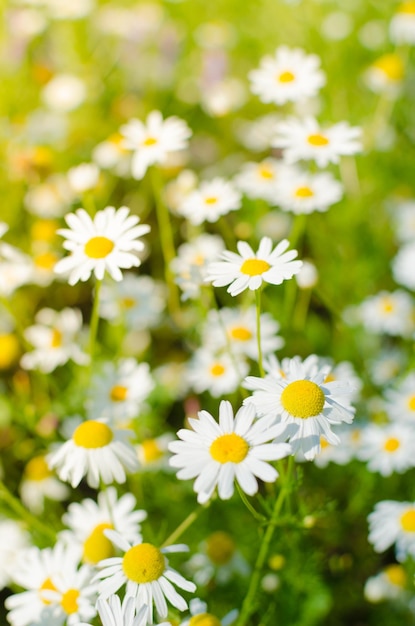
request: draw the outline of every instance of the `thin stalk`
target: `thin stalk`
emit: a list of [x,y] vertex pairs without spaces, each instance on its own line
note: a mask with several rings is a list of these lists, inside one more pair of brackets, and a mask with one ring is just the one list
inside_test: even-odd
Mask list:
[[260,375],[261,377],[265,377],[265,372],[263,366],[263,358],[261,342],[261,324],[260,320],[261,312],[261,287],[255,291],[256,303],[256,329],[257,335],[258,357],[258,364]]
[[188,515],[178,527],[169,536],[163,543],[161,547],[162,548],[172,544],[194,523],[201,513],[204,510],[210,505],[210,501],[206,506],[202,506],[197,509]]
[[251,504],[247,498],[246,495],[241,488],[237,482],[236,483],[237,490],[240,496],[242,501],[246,507],[250,512],[256,520],[262,523],[267,519],[264,515],[260,514]]
[[99,319],[99,305],[100,295],[102,280],[96,280],[93,305],[91,316],[90,325],[89,348],[90,364],[90,368],[92,368],[92,365],[95,348],[98,327]]
[[2,481],[0,481],[0,501],[3,501],[9,508],[12,511],[31,528],[39,533],[53,543],[56,541],[56,533],[48,526],[42,523],[39,518],[31,514],[22,504],[19,499],[13,495]]

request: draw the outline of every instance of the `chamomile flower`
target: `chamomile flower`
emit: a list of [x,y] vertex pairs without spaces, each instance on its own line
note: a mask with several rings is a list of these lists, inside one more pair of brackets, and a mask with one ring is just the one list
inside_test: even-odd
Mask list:
[[202,393],[207,390],[214,397],[219,397],[234,392],[240,384],[243,378],[247,375],[249,368],[246,362],[240,357],[237,362],[227,353],[218,354],[209,348],[199,348],[194,354],[188,365],[188,369],[186,378],[189,385],[196,393]]
[[261,60],[259,69],[252,70],[248,75],[251,82],[251,91],[258,96],[262,102],[282,105],[288,102],[297,102],[315,96],[326,81],[324,73],[320,70],[320,58],[315,54],[308,55],[300,48],[291,49],[286,46],[280,46],[272,56],[267,55]]
[[169,433],[166,433],[158,437],[144,439],[136,446],[138,459],[140,463],[140,471],[156,471],[161,469],[170,470],[168,463],[168,445],[173,440],[173,436]]
[[219,409],[219,424],[208,411],[198,411],[198,419],[189,418],[189,424],[193,430],[181,429],[177,434],[181,441],[172,442],[168,447],[173,453],[170,463],[172,467],[179,468],[177,477],[182,480],[196,478],[193,489],[198,495],[198,503],[208,502],[217,486],[219,498],[225,500],[231,498],[234,492],[234,482],[237,482],[245,493],[252,495],[258,491],[257,478],[269,482],[274,482],[279,474],[267,461],[273,461],[288,456],[292,450],[290,445],[285,443],[265,443],[281,434],[283,430],[280,424],[275,425],[273,417],[255,421],[255,410],[253,406],[240,407],[234,419],[232,405],[227,401],[221,401]]
[[96,576],[100,581],[98,589],[101,598],[106,599],[126,584],[126,595],[135,598],[137,608],[147,604],[146,618],[149,623],[153,624],[153,601],[159,617],[164,618],[168,615],[167,601],[180,611],[187,610],[187,603],[184,599],[174,588],[173,584],[182,589],[189,592],[194,592],[196,588],[195,584],[185,579],[175,570],[170,567],[166,558],[167,554],[187,551],[188,547],[182,544],[168,546],[160,549],[149,543],[136,543],[132,545],[120,534],[111,530],[107,530],[105,535],[125,554],[121,557],[114,557],[101,561],[98,566],[103,569]]
[[407,591],[408,579],[406,572],[402,565],[394,563],[386,566],[377,574],[369,578],[366,582],[364,588],[364,596],[369,602],[376,603],[386,600],[409,600],[409,592]]
[[412,0],[408,0],[401,3],[398,8],[390,23],[390,36],[393,43],[400,44],[415,44],[415,2]]
[[371,424],[367,425],[362,431],[362,437],[357,454],[357,458],[367,462],[367,468],[373,472],[378,472],[383,476],[388,476],[395,472],[402,473],[415,466],[414,452],[415,446],[415,430],[413,425],[409,425],[402,423],[394,423],[385,425]]
[[390,53],[381,56],[369,67],[365,74],[366,81],[371,90],[377,93],[385,93],[393,96],[399,93],[404,76],[404,65],[400,56],[396,53]]
[[140,523],[148,516],[144,510],[135,510],[136,500],[131,493],[126,493],[118,498],[115,488],[110,487],[104,492],[98,493],[97,502],[89,498],[79,503],[75,502],[71,503],[62,519],[69,530],[61,533],[62,539],[67,542],[79,546],[83,561],[88,564],[95,565],[101,560],[114,556],[114,549],[112,544],[103,532],[107,529],[113,529],[120,533],[128,541],[135,543],[142,540]]
[[397,283],[415,292],[415,277],[413,269],[415,266],[415,240],[402,246],[392,261],[392,273],[394,278]]
[[327,366],[316,367],[315,361],[301,361],[298,357],[285,362],[284,376],[267,375],[263,378],[248,376],[244,386],[255,393],[244,400],[244,404],[253,405],[259,415],[268,416],[287,426],[287,435],[294,451],[301,450],[307,460],[312,460],[320,451],[321,446],[320,437],[323,436],[330,444],[337,445],[340,440],[331,429],[331,425],[353,422],[354,410],[348,403],[351,389],[345,382],[325,382],[330,370]]
[[212,614],[207,612],[207,604],[198,598],[194,598],[189,603],[189,608],[191,617],[181,622],[179,626],[228,626],[234,622],[238,615],[238,610],[233,610],[221,619]]
[[408,336],[413,332],[415,327],[414,320],[414,301],[408,293],[402,290],[397,290],[393,292],[382,291],[375,295],[367,298],[358,306],[357,313],[366,329],[370,332],[395,336]]
[[139,363],[133,358],[121,359],[118,364],[111,362],[105,363],[102,373],[93,378],[89,398],[87,402],[88,416],[94,419],[104,415],[116,423],[137,416],[145,400],[154,388],[155,384],[151,375],[149,365],[145,363]]
[[317,174],[312,174],[293,168],[290,175],[280,179],[276,184],[277,198],[277,202],[281,209],[292,212],[295,214],[308,214],[315,211],[324,212],[341,200],[343,193],[342,185],[331,174],[326,172]]
[[408,243],[415,240],[415,202],[411,200],[409,201],[401,202],[392,207],[391,216],[396,237],[400,243]]
[[389,500],[385,500],[377,503],[372,513],[368,516],[369,528],[369,542],[373,545],[375,552],[383,552],[395,543],[396,556],[399,561],[403,561],[409,556],[415,557],[415,502],[401,502]]
[[65,500],[69,495],[69,488],[58,480],[57,480],[49,468],[44,455],[39,455],[31,458],[25,467],[19,490],[23,504],[34,513],[38,514],[42,513],[45,507],[45,499],[49,499],[57,501]]
[[[335,429],[335,434],[339,437],[340,445],[335,445],[328,443],[324,437],[320,436],[320,451],[313,460],[315,465],[320,468],[324,468],[331,462],[332,462],[338,465],[347,465],[355,456],[356,446],[349,445],[350,435],[350,426],[344,427],[341,426]],[[297,460],[301,460],[299,458],[297,452]]]
[[277,182],[283,179],[290,174],[291,167],[274,158],[268,158],[258,163],[248,162],[243,165],[240,172],[235,176],[234,181],[238,189],[244,193],[250,198],[255,199],[259,198],[265,200],[273,205],[277,205]]
[[113,482],[124,483],[126,479],[126,470],[133,472],[137,469],[138,463],[133,446],[127,442],[131,432],[124,430],[117,430],[109,426],[106,419],[102,418],[98,420],[87,420],[78,425],[71,438],[48,455],[47,459],[49,467],[56,470],[60,479],[69,483],[74,487],[78,486],[84,476],[91,487],[97,488],[101,482],[108,485]]
[[[146,626],[147,622],[145,618],[147,613],[147,606],[144,604],[136,614],[135,601],[131,596],[125,596],[122,603],[118,595],[114,594],[106,600],[98,599],[97,604],[97,609],[103,626]],[[93,626],[82,622],[77,626]],[[170,626],[166,622],[157,626]]]
[[171,153],[183,150],[187,147],[189,139],[192,133],[184,121],[174,116],[163,120],[162,114],[158,111],[153,111],[148,115],[145,124],[137,119],[133,119],[119,129],[124,138],[123,147],[133,151],[132,161],[131,165],[133,178],[139,180],[143,178],[149,166],[156,164],[163,164]]
[[216,222],[220,217],[240,208],[241,204],[241,195],[231,182],[229,182],[222,178],[217,177],[210,181],[205,181],[200,184],[199,188],[191,192],[184,198],[183,202],[177,209],[177,213],[185,217],[194,225],[199,225],[206,221],[209,222]]
[[129,215],[129,209],[125,206],[117,210],[113,207],[107,207],[103,210],[96,213],[93,220],[83,208],[64,216],[70,229],[62,229],[57,232],[67,239],[62,246],[72,254],[57,262],[54,271],[58,274],[70,275],[68,281],[71,286],[80,281],[87,281],[93,272],[98,281],[102,279],[107,271],[115,281],[122,281],[122,274],[120,270],[140,266],[140,260],[136,254],[144,249],[144,244],[138,238],[150,231],[150,225],[138,225],[139,217],[135,215]]
[[77,76],[69,74],[56,74],[45,86],[42,91],[42,99],[46,106],[53,111],[61,113],[67,113],[78,108],[84,101],[86,97],[86,87],[83,81]]
[[400,371],[404,371],[406,366],[407,358],[403,351],[399,348],[389,348],[382,351],[374,358],[369,363],[369,369],[371,378],[376,385],[381,386],[389,382],[397,377]]
[[298,260],[294,261],[297,256],[297,250],[286,251],[289,246],[289,241],[285,238],[272,251],[272,240],[268,237],[263,237],[260,242],[259,247],[256,254],[247,242],[239,241],[237,245],[239,254],[228,251],[222,252],[221,257],[223,261],[210,263],[207,269],[206,281],[212,282],[213,286],[220,287],[229,285],[227,290],[232,296],[236,296],[246,289],[255,290],[260,288],[263,282],[278,285],[291,278],[301,269],[302,262]]
[[393,388],[385,390],[385,408],[389,416],[393,419],[400,422],[407,422],[411,424],[415,424],[415,373],[410,373]]
[[98,184],[100,171],[97,165],[93,163],[83,163],[70,169],[67,174],[68,182],[74,194],[79,195],[87,191],[94,189]]
[[34,350],[26,353],[22,356],[20,363],[23,368],[29,370],[38,370],[46,373],[50,373],[60,366],[71,360],[81,365],[85,365],[89,359],[79,345],[79,338],[82,327],[82,313],[77,309],[66,308],[59,312],[45,307],[37,313],[35,319],[36,324],[27,328],[25,332],[25,339],[34,346]]
[[346,122],[340,122],[330,127],[322,129],[315,118],[307,117],[302,120],[292,118],[279,122],[275,127],[276,134],[272,143],[273,147],[283,149],[283,158],[287,163],[292,164],[302,160],[314,160],[319,167],[325,168],[329,163],[338,163],[341,156],[355,154],[361,151],[362,145],[360,140],[361,134],[361,129],[357,127],[352,127]]

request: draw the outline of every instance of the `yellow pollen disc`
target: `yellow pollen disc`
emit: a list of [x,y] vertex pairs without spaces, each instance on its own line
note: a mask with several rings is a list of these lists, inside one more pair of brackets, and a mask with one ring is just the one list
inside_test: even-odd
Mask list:
[[144,458],[145,462],[150,462],[155,461],[163,456],[163,452],[158,445],[157,441],[153,439],[148,439],[143,441],[141,445]]
[[302,198],[307,198],[315,196],[313,191],[310,187],[304,186],[300,187],[295,190],[295,197]]
[[273,180],[275,178],[274,173],[270,167],[266,165],[260,165],[258,168],[258,173],[261,178],[269,180]]
[[325,449],[329,447],[331,445],[322,437],[320,437],[320,443],[321,449]]
[[50,471],[44,456],[37,456],[33,458],[26,464],[24,472],[25,476],[28,480],[37,481],[41,481],[51,476],[51,471]]
[[148,137],[147,137],[143,143],[144,146],[152,146],[158,143],[158,140],[155,138],[150,136]]
[[223,565],[229,562],[232,558],[236,550],[235,542],[229,534],[223,531],[216,531],[207,538],[207,544],[206,551],[207,555],[212,562],[217,565]]
[[325,146],[329,144],[329,140],[324,135],[320,134],[310,134],[307,139],[308,143],[314,146],[318,147]]
[[134,307],[136,303],[136,300],[132,298],[126,297],[121,300],[121,306],[125,309],[130,309]]
[[358,430],[353,430],[351,433],[351,440],[356,444],[360,442],[361,440],[361,432]]
[[34,262],[36,266],[41,269],[48,270],[52,270],[56,263],[58,259],[57,255],[51,252],[45,252],[34,257]]
[[52,602],[44,598],[43,597],[42,591],[55,591],[57,590],[55,586],[50,577],[49,577],[44,580],[44,581],[41,586],[40,585],[39,592],[40,596],[43,603],[48,605]]
[[415,532],[415,509],[410,509],[403,514],[400,519],[401,523],[402,529],[407,532]]
[[325,401],[325,395],[321,388],[314,382],[306,380],[299,380],[291,383],[284,389],[281,395],[281,402],[284,409],[294,417],[305,419],[319,415],[323,409]]
[[134,546],[127,551],[124,556],[122,566],[124,573],[128,579],[139,584],[144,583],[148,583],[159,579],[165,570],[165,560],[163,555],[160,550],[151,544],[147,543]]
[[12,365],[16,361],[19,354],[19,343],[16,336],[11,333],[0,334],[0,369],[6,369]]
[[213,197],[206,197],[204,201],[206,203],[204,204],[212,205],[217,203],[219,198],[211,196]]
[[406,573],[401,565],[393,564],[385,567],[384,572],[390,582],[395,585],[402,587],[406,587],[407,577]]
[[250,330],[246,328],[241,326],[242,327],[235,327],[230,330],[229,334],[232,340],[233,339],[239,341],[247,341],[251,339],[252,338],[252,334]]
[[50,343],[51,348],[57,348],[61,346],[62,344],[63,335],[62,334],[59,330],[54,328],[53,330],[52,328],[52,335]]
[[31,236],[33,240],[38,241],[49,242],[53,240],[55,236],[58,225],[54,220],[40,220],[35,222],[32,226],[31,231]]
[[252,276],[255,276],[263,274],[271,268],[271,265],[262,259],[252,258],[253,259],[248,259],[244,261],[239,270],[244,274]]
[[392,437],[387,439],[384,444],[384,450],[387,452],[395,452],[400,446],[400,441],[397,439]]
[[101,523],[96,526],[85,541],[83,548],[83,560],[87,563],[95,565],[97,563],[101,560],[114,556],[114,549],[112,543],[104,534],[104,530],[109,529],[113,529],[113,525],[109,523]]
[[292,72],[288,71],[284,71],[286,72],[282,72],[277,78],[279,82],[283,83],[287,83],[292,82],[295,80],[295,76]]
[[191,618],[189,622],[189,626],[221,626],[221,623],[218,618],[211,614],[206,613],[202,613],[196,615]]
[[373,67],[381,71],[389,80],[394,81],[399,81],[403,79],[404,71],[404,66],[402,61],[398,54],[390,54],[384,55],[377,60],[373,65]]
[[213,459],[222,464],[230,462],[235,463],[240,463],[245,459],[248,453],[249,446],[245,439],[235,433],[225,434],[220,436],[215,440],[213,442],[210,447],[210,453]]
[[79,425],[74,432],[72,439],[77,446],[89,449],[101,448],[109,444],[113,438],[113,432],[106,424],[97,421],[89,420]]
[[114,244],[111,240],[106,237],[102,236],[97,236],[92,238],[85,244],[84,251],[89,258],[98,259],[104,258],[110,254],[114,248]]
[[124,386],[120,385],[116,385],[111,388],[110,393],[110,397],[111,401],[116,402],[121,402],[126,400],[128,392],[128,388]]
[[381,304],[381,308],[384,313],[388,314],[394,311],[394,304],[390,298],[386,297],[382,299]]
[[215,377],[219,377],[223,375],[225,372],[225,368],[222,364],[218,363],[217,363],[212,366],[211,365],[210,371],[211,375]]
[[77,589],[70,589],[63,594],[61,601],[61,605],[64,611],[69,615],[78,612],[78,600],[80,593]]
[[398,9],[398,13],[404,13],[411,14],[415,15],[415,2],[411,1],[409,1],[401,4]]
[[414,411],[415,411],[415,395],[413,395],[408,398],[407,406],[408,405],[409,410]]
[[203,265],[205,261],[205,257],[201,254],[199,252],[193,259],[192,264],[197,266],[201,266]]

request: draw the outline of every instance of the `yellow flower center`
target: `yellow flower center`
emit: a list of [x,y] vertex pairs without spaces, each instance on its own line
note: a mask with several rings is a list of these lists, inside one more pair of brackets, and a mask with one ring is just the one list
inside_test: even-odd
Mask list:
[[115,385],[111,388],[110,393],[110,397],[111,401],[116,402],[122,402],[126,400],[128,392],[128,388],[124,386],[120,385]]
[[102,236],[97,236],[92,238],[85,244],[84,251],[89,258],[98,259],[104,258],[110,254],[114,248],[114,243],[109,238]]
[[125,309],[130,309],[134,307],[136,303],[136,300],[130,297],[126,297],[121,300],[121,306]]
[[256,276],[264,273],[270,269],[271,265],[262,259],[253,258],[245,260],[239,270],[244,274],[252,276]]
[[243,461],[248,454],[249,446],[245,439],[235,433],[220,435],[216,440],[214,440],[210,447],[210,453],[213,459],[222,464],[230,462],[235,463],[239,463]]
[[398,54],[390,54],[384,55],[377,60],[373,65],[373,67],[380,70],[389,80],[394,81],[398,81],[402,80],[404,73],[404,66],[402,61]]
[[216,197],[210,196],[212,197],[206,197],[204,201],[205,201],[205,204],[212,205],[217,203],[218,202],[218,198]]
[[19,352],[19,344],[17,338],[14,334],[10,333],[0,334],[0,369],[6,369],[12,365],[17,359]]
[[144,146],[152,146],[156,144],[157,144],[158,140],[155,138],[150,136],[146,138],[143,143]]
[[31,236],[34,241],[38,241],[49,242],[53,240],[55,236],[58,225],[56,221],[52,220],[40,220],[35,222],[32,226],[31,231]]
[[309,144],[314,146],[317,147],[325,146],[329,144],[329,141],[327,137],[321,134],[316,133],[318,134],[312,134],[308,136],[307,140]]
[[325,449],[329,447],[331,445],[322,437],[320,437],[320,443],[321,449]]
[[69,615],[78,612],[78,599],[80,595],[79,590],[75,589],[70,589],[64,593],[61,600],[61,605],[64,611]]
[[298,198],[307,198],[311,197],[315,195],[313,190],[310,187],[304,186],[300,187],[298,187],[295,191],[294,195]]
[[51,604],[51,601],[43,597],[42,591],[57,591],[57,590],[55,586],[50,577],[47,577],[43,582],[39,589],[39,594],[41,599],[43,603],[47,605]]
[[41,269],[48,270],[52,270],[56,263],[58,259],[57,255],[51,252],[45,252],[34,257],[34,262],[36,266]]
[[403,13],[415,15],[415,2],[413,1],[409,1],[401,4],[398,9],[398,13]]
[[113,529],[113,525],[109,523],[101,523],[96,526],[85,541],[83,548],[83,560],[88,563],[94,565],[101,560],[112,557],[114,554],[114,549],[112,543],[104,534],[104,530],[109,529]]
[[192,261],[192,264],[197,266],[201,266],[203,265],[205,261],[205,257],[200,253],[198,254],[196,254]]
[[229,334],[231,339],[233,339],[237,341],[247,341],[251,339],[252,338],[252,334],[250,330],[245,327],[239,326],[240,327],[235,327],[230,330]]
[[275,178],[274,173],[270,166],[264,165],[266,164],[261,164],[258,168],[258,173],[260,177],[268,180],[272,180]]
[[145,462],[150,462],[155,461],[163,456],[163,452],[160,448],[156,440],[154,439],[147,439],[142,442],[141,446]]
[[202,613],[196,615],[191,618],[189,622],[189,626],[221,626],[221,623],[219,619],[213,615],[208,613]]
[[396,438],[391,437],[386,440],[384,444],[384,450],[387,452],[395,452],[400,446],[400,441]]
[[295,76],[292,72],[288,71],[286,71],[279,74],[277,78],[279,82],[283,83],[287,83],[292,82],[295,80]]
[[274,554],[269,558],[268,563],[269,567],[273,570],[276,571],[280,570],[285,566],[286,562],[286,560],[284,556],[280,554]]
[[407,532],[415,532],[415,509],[410,509],[403,514],[400,519],[401,523],[402,529]]
[[232,558],[236,550],[235,542],[229,534],[223,531],[216,531],[207,538],[207,544],[206,551],[207,555],[212,562],[217,565],[223,565],[229,562]]
[[407,404],[410,411],[415,411],[415,395],[413,395],[409,397]]
[[101,448],[106,446],[113,440],[113,431],[104,423],[92,420],[89,420],[79,425],[76,429],[73,435],[73,441],[77,446],[89,449]]
[[146,543],[131,547],[125,554],[123,558],[122,566],[124,573],[129,580],[139,584],[152,582],[160,578],[165,570],[165,560],[163,555],[160,550],[151,544]]
[[319,415],[323,409],[325,401],[325,395],[321,388],[314,382],[306,380],[298,380],[287,385],[281,395],[281,402],[284,409],[294,417],[305,419]]
[[324,381],[325,383],[332,382],[336,380],[336,377],[332,374],[334,373],[330,373],[325,377]]
[[29,461],[26,465],[24,470],[25,476],[28,480],[37,481],[41,481],[51,476],[51,471],[50,471],[44,456],[36,456]]
[[406,587],[407,577],[406,573],[401,565],[393,564],[385,567],[384,572],[390,582],[395,585],[402,587]]
[[215,377],[219,377],[223,375],[225,372],[225,368],[222,364],[218,363],[217,363],[212,366],[211,365],[210,371],[211,375]]
[[381,308],[383,312],[387,314],[392,313],[395,307],[393,301],[388,297],[383,297],[381,303]]
[[52,330],[52,334],[51,338],[50,345],[53,348],[59,348],[62,344],[63,336],[61,332],[57,329],[55,328],[53,329]]

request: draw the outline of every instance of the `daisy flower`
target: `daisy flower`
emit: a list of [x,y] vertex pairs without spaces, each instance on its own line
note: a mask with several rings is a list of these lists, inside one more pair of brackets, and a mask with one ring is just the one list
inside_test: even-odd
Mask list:
[[263,237],[260,242],[259,247],[256,254],[247,242],[239,241],[237,247],[239,254],[228,251],[222,252],[221,257],[223,261],[210,263],[207,269],[206,281],[212,282],[213,286],[220,287],[229,285],[227,290],[232,296],[236,296],[246,289],[255,290],[260,288],[263,282],[278,285],[295,275],[301,269],[302,261],[294,261],[298,254],[296,250],[286,251],[289,246],[289,241],[285,238],[272,251],[272,240],[268,237]]
[[70,504],[67,511],[61,519],[70,531],[62,531],[61,536],[63,540],[79,547],[84,562],[93,565],[106,558],[114,556],[113,545],[103,532],[107,529],[114,529],[129,541],[134,542],[142,541],[140,523],[148,516],[144,510],[135,510],[136,500],[132,493],[127,493],[118,498],[117,493],[114,487],[110,487],[104,492],[98,493],[97,502],[89,498],[79,503],[75,502]]
[[174,453],[170,461],[171,466],[179,469],[177,477],[183,480],[195,478],[194,490],[198,495],[198,502],[203,504],[210,499],[217,486],[219,498],[225,500],[231,498],[234,492],[235,479],[247,495],[254,495],[258,490],[257,478],[267,482],[274,482],[279,474],[267,461],[274,461],[285,457],[292,452],[291,445],[284,443],[265,443],[281,434],[283,429],[280,424],[275,425],[273,417],[255,421],[255,410],[253,406],[241,407],[234,418],[232,406],[229,401],[221,401],[219,408],[219,424],[208,411],[198,411],[198,419],[189,418],[189,423],[193,430],[181,429],[177,434],[181,441],[172,442],[168,448]]
[[394,389],[386,389],[385,394],[386,401],[385,404],[385,408],[389,416],[393,419],[400,422],[407,422],[411,424],[415,424],[415,373],[411,372],[403,380],[399,382]]
[[[97,604],[97,610],[103,626],[146,626],[147,622],[146,617],[148,607],[144,604],[136,614],[135,601],[131,596],[125,596],[122,603],[120,599],[117,595],[113,594],[107,600],[98,599]],[[91,626],[93,625],[81,622],[76,626]],[[157,626],[171,626],[170,623],[164,623]]]
[[386,93],[394,96],[398,94],[404,78],[404,65],[400,56],[396,53],[390,53],[381,56],[368,68],[365,74],[366,82],[372,91],[376,93]]
[[366,298],[357,308],[357,313],[366,329],[370,332],[395,336],[408,336],[412,334],[414,330],[414,302],[410,294],[402,290],[397,290],[393,292],[381,291],[377,294]]
[[392,206],[391,217],[393,223],[395,234],[399,242],[404,243],[408,243],[415,240],[415,202],[413,201],[400,202],[397,206]]
[[398,600],[409,601],[409,592],[407,591],[408,583],[408,578],[405,570],[402,565],[394,563],[385,567],[377,574],[369,578],[366,582],[364,588],[364,596],[369,602],[376,603],[386,600]]
[[103,372],[92,379],[90,394],[87,403],[88,417],[95,419],[103,415],[118,423],[138,415],[144,402],[155,387],[148,363],[138,363],[134,358],[122,359],[118,364],[111,362],[104,363]]
[[173,439],[172,433],[166,433],[158,437],[144,439],[136,446],[137,452],[137,456],[140,463],[139,471],[151,471],[163,469],[166,470],[170,469],[168,463],[168,445]]
[[25,467],[22,480],[19,489],[21,497],[23,503],[29,510],[38,515],[44,511],[45,505],[45,499],[49,499],[57,501],[65,500],[69,495],[68,487],[59,481],[58,481],[49,468],[44,455],[40,455],[32,457]]
[[337,445],[340,440],[331,430],[331,424],[352,423],[355,411],[347,402],[352,390],[345,382],[325,382],[330,370],[328,366],[316,366],[315,361],[310,359],[303,362],[297,357],[285,362],[284,376],[267,375],[263,378],[248,376],[244,386],[255,393],[244,400],[244,404],[254,406],[258,414],[276,419],[287,426],[287,434],[295,452],[300,449],[307,460],[312,460],[321,450],[320,436],[323,436],[330,444]]
[[369,528],[369,542],[373,545],[375,552],[383,552],[395,543],[396,556],[399,561],[404,561],[408,556],[415,557],[415,502],[401,502],[389,500],[385,500],[377,503],[372,513],[368,516]]
[[268,158],[258,163],[249,162],[242,165],[241,170],[234,178],[234,182],[239,190],[243,192],[248,197],[254,199],[262,199],[273,205],[277,204],[277,182],[290,175],[291,167],[282,162],[272,158]]
[[35,349],[24,354],[21,359],[20,363],[23,368],[29,370],[35,369],[45,373],[49,373],[71,360],[80,365],[88,364],[89,358],[81,349],[79,345],[79,336],[82,329],[82,314],[78,309],[66,308],[59,312],[46,307],[37,313],[35,319],[36,324],[26,329],[24,333],[26,340],[33,345]]
[[407,358],[403,351],[399,348],[388,348],[381,351],[374,359],[369,362],[369,369],[371,378],[376,385],[382,386],[398,376],[399,372],[403,371],[407,365]]
[[277,123],[274,129],[276,134],[272,143],[273,147],[283,149],[283,158],[287,163],[292,164],[302,160],[314,160],[319,167],[324,168],[330,163],[338,163],[341,155],[352,155],[362,151],[361,136],[361,129],[357,127],[352,127],[346,122],[340,122],[326,129],[322,129],[315,118],[308,117],[302,120],[291,118]]
[[195,584],[185,579],[175,570],[170,567],[166,558],[165,554],[188,551],[188,547],[182,544],[165,547],[160,549],[149,543],[136,543],[132,545],[120,534],[112,530],[106,530],[105,532],[109,539],[125,554],[121,557],[114,557],[101,561],[97,566],[103,569],[95,576],[100,580],[98,590],[101,599],[106,599],[126,584],[126,595],[135,598],[137,608],[147,604],[146,620],[151,624],[153,623],[153,601],[159,617],[164,618],[168,615],[167,600],[180,611],[187,610],[187,603],[184,599],[174,588],[173,584],[182,589],[189,592],[194,592],[196,588]]
[[79,195],[81,195],[87,191],[94,189],[98,185],[99,179],[100,171],[97,165],[93,163],[83,163],[70,169],[67,174],[67,179],[73,193]]
[[415,292],[415,278],[413,269],[415,266],[415,240],[402,246],[392,261],[392,273],[395,281],[401,285]]
[[57,231],[66,239],[63,245],[71,254],[58,262],[55,267],[55,273],[69,275],[69,284],[73,285],[79,281],[87,281],[93,272],[98,281],[102,279],[107,271],[115,281],[122,281],[122,274],[120,270],[139,266],[141,262],[136,254],[144,249],[144,244],[138,238],[150,231],[150,225],[138,225],[139,217],[135,215],[129,215],[129,209],[125,206],[117,210],[113,207],[107,207],[103,210],[97,212],[93,220],[84,209],[79,209],[74,213],[66,214],[65,220],[70,228]]
[[231,182],[229,182],[222,178],[217,177],[210,181],[206,181],[202,182],[198,189],[190,192],[185,198],[182,204],[177,207],[177,213],[185,217],[194,225],[199,225],[206,221],[209,222],[215,222],[222,216],[227,214],[231,211],[240,209],[241,203],[241,195]]
[[[331,462],[332,462],[338,465],[347,465],[356,455],[356,444],[350,444],[351,439],[356,432],[356,429],[352,429],[350,433],[350,426],[341,427],[341,426],[335,429],[335,434],[339,437],[340,445],[333,445],[327,442],[325,438],[321,436],[320,439],[320,452],[314,457],[314,464],[320,468],[324,468]],[[300,460],[300,459],[297,452],[296,460]]]
[[413,425],[409,425],[402,423],[394,423],[385,425],[371,424],[367,425],[362,431],[362,438],[356,455],[358,459],[367,462],[367,467],[369,471],[378,472],[383,476],[390,476],[393,472],[402,473],[415,466],[414,452],[415,446],[415,430]]
[[44,103],[50,110],[62,113],[67,113],[78,108],[84,101],[86,97],[86,87],[84,83],[79,77],[69,74],[57,74],[48,82],[42,90],[41,96]]
[[291,49],[286,46],[279,46],[272,57],[268,55],[261,60],[259,69],[252,70],[248,75],[251,82],[251,91],[258,96],[262,102],[282,105],[288,102],[297,102],[315,96],[321,87],[325,85],[326,81],[324,73],[320,70],[320,59],[316,54],[308,55],[300,48]]
[[250,151],[258,153],[271,149],[271,139],[276,123],[280,121],[281,117],[275,113],[270,113],[253,120],[244,120],[239,122],[236,126],[236,132],[238,139],[242,145]]
[[132,161],[131,165],[133,178],[139,180],[143,178],[149,166],[156,164],[164,164],[170,153],[183,150],[187,147],[189,139],[192,133],[184,121],[174,116],[163,120],[162,114],[158,111],[153,111],[147,116],[146,124],[137,119],[133,119],[119,129],[124,139],[122,146],[133,151]]
[[281,209],[292,212],[295,214],[308,214],[316,211],[323,212],[328,210],[331,205],[335,204],[341,200],[343,193],[343,186],[329,173],[310,174],[297,169],[292,168],[291,174],[278,180],[276,186],[276,202]]
[[193,357],[188,364],[188,369],[186,378],[189,385],[196,393],[202,393],[207,390],[214,397],[219,397],[234,392],[239,386],[243,378],[247,375],[249,368],[246,362],[241,358],[236,362],[228,353],[218,354],[207,348],[200,348],[194,353]]
[[227,614],[226,616],[221,619],[212,614],[207,612],[207,604],[198,598],[194,598],[189,603],[189,608],[191,617],[181,622],[179,626],[194,626],[197,624],[200,626],[228,626],[234,622],[238,616],[238,612],[236,609]]
[[415,44],[415,3],[413,0],[409,0],[401,3],[398,8],[390,23],[390,37],[393,43],[398,44]]
[[139,467],[134,448],[127,441],[131,433],[125,430],[117,430],[109,426],[105,418],[97,420],[90,420],[82,422],[75,430],[71,438],[48,455],[47,459],[49,467],[56,470],[60,479],[70,483],[73,487],[77,487],[84,476],[91,487],[98,488],[101,480],[105,485],[113,482],[124,483],[126,479],[126,470],[133,472]]

